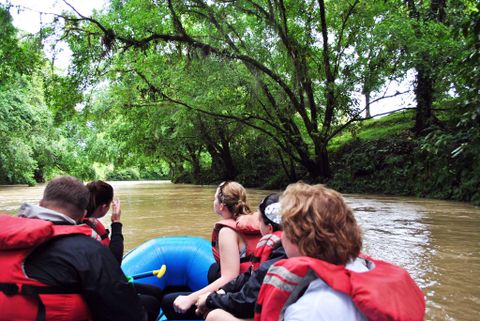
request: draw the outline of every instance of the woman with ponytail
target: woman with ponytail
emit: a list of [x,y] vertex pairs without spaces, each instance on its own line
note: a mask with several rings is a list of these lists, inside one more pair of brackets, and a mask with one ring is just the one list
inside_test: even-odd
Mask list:
[[165,295],[162,304],[162,308],[168,319],[199,319],[195,312],[195,303],[202,294],[215,291],[248,269],[250,265],[249,261],[261,236],[258,217],[253,215],[247,203],[247,196],[245,188],[239,183],[231,181],[221,182],[217,188],[214,197],[213,210],[223,218],[216,223],[212,233],[212,249],[216,261],[209,271],[209,285],[193,293],[174,293]]
[[[100,180],[89,182],[86,186],[90,192],[90,199],[87,208],[87,213],[83,222],[93,228],[100,236],[104,245],[109,247],[113,255],[120,264],[122,262],[124,247],[124,240],[122,232],[122,223],[120,222],[121,212],[120,201],[114,198],[114,194],[113,187],[109,184]],[[133,283],[133,287],[139,296],[141,302],[147,313],[149,321],[156,320],[163,296],[163,291],[159,288],[153,285],[138,283]],[[99,219],[105,216],[110,209],[110,206],[112,210],[111,217],[111,236],[109,232],[100,221]]]
[[[120,222],[121,210],[120,201],[117,199],[113,200],[114,194],[113,187],[109,184],[100,180],[89,182],[86,186],[90,192],[90,199],[87,209],[87,213],[84,219],[84,223],[92,227],[102,239],[102,243],[110,248],[111,251],[119,263],[121,263],[124,250],[124,240],[122,232],[122,223]],[[99,219],[105,216],[110,209],[110,206],[112,208],[111,221],[111,236],[108,229],[106,229]]]

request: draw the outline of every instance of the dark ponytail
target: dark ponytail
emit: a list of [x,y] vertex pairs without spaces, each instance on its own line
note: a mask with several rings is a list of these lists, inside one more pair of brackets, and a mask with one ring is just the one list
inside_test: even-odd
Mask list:
[[88,183],[86,186],[90,192],[90,196],[89,203],[87,207],[87,217],[91,217],[96,209],[100,206],[104,204],[110,204],[113,199],[113,187],[109,184],[100,180],[99,180]]

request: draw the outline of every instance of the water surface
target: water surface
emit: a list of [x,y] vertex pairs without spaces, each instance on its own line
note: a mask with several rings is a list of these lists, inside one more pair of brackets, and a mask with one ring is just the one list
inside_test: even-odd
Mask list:
[[[412,198],[363,195],[345,195],[346,200],[354,210],[356,216],[364,231],[364,252],[375,257],[395,263],[407,269],[420,286],[427,299],[427,320],[470,321],[479,320],[480,310],[480,209],[464,203]],[[111,182],[122,203],[122,221],[124,225],[125,247],[129,250],[154,237],[163,236],[189,235],[209,238],[213,224],[219,218],[213,211],[214,186],[177,185],[167,182],[156,181],[152,182]],[[22,202],[37,203],[41,197],[44,186],[40,185],[35,187],[11,186],[0,186],[0,211],[14,214]],[[255,205],[271,191],[249,189],[249,203]],[[110,218],[108,214],[103,220],[108,225]]]

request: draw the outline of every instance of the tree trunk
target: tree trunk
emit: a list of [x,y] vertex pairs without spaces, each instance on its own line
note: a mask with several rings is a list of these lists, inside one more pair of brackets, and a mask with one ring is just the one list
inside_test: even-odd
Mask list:
[[[432,108],[433,104],[435,78],[436,64],[435,59],[428,53],[423,53],[422,61],[416,68],[416,80],[415,91],[417,106],[414,130],[417,136],[422,134],[426,129],[432,125],[435,120]],[[432,0],[430,4],[430,14],[423,18],[426,20],[434,20],[440,23],[444,23],[446,18],[446,0]],[[417,12],[412,2],[410,0],[410,9],[411,17],[419,19],[418,10]]]
[[207,152],[211,155],[212,159],[212,163],[211,170],[219,175],[222,180],[234,180],[238,172],[234,163],[230,150],[228,142],[227,144],[222,143],[221,146],[213,146],[207,143]]
[[365,106],[366,118],[370,118],[371,117],[370,106],[370,92],[365,92],[364,97],[365,95]]
[[316,153],[316,168],[317,166],[319,172],[317,177],[320,178],[320,182],[324,182],[330,178],[332,174],[331,171],[330,165],[329,156],[326,143],[322,143]]
[[200,160],[199,156],[195,150],[195,147],[189,146],[187,143],[187,149],[189,152],[190,158],[190,162],[192,166],[192,173],[193,183],[197,183],[201,181],[200,173],[201,175],[201,167]]
[[433,120],[432,106],[433,102],[433,81],[430,74],[423,69],[425,68],[421,66],[416,68],[417,72],[416,79],[415,92],[417,104],[415,122],[414,130],[417,136],[419,135],[432,124]]
[[231,154],[229,146],[227,144],[226,148],[225,145],[220,152],[220,155],[223,162],[224,167],[222,168],[224,169],[223,174],[223,178],[226,180],[234,180],[237,175],[237,170],[232,157]]
[[287,156],[289,156],[287,160],[285,160],[280,150],[277,150],[277,154],[281,163],[283,169],[285,174],[290,182],[295,182],[298,180],[296,171],[295,166],[295,162],[291,159],[290,155]]

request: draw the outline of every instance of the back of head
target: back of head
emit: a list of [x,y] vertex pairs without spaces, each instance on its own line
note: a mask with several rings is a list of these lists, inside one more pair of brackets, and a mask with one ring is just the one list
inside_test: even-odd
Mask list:
[[43,206],[48,208],[61,209],[62,213],[78,221],[83,216],[89,200],[89,192],[82,182],[71,176],[61,176],[55,178],[48,183],[44,191],[42,203]]
[[251,211],[247,203],[247,196],[246,189],[240,184],[236,182],[232,181],[225,181],[218,186],[218,201],[222,204],[227,207],[232,214],[234,219],[238,218],[238,216],[245,214],[250,214]]
[[265,224],[270,224],[275,232],[276,231],[281,230],[281,207],[279,202],[281,193],[273,193],[265,197],[258,206],[260,213],[262,219]]
[[96,208],[103,204],[111,204],[114,195],[113,188],[110,184],[100,180],[89,182],[86,186],[90,193],[90,197],[89,202],[87,208],[87,217],[91,217]]
[[297,245],[301,254],[320,259],[335,264],[345,264],[359,255],[362,245],[361,231],[350,208],[346,204],[341,194],[322,185],[310,185],[302,183],[296,183],[288,186],[281,198],[283,232],[290,241]]

